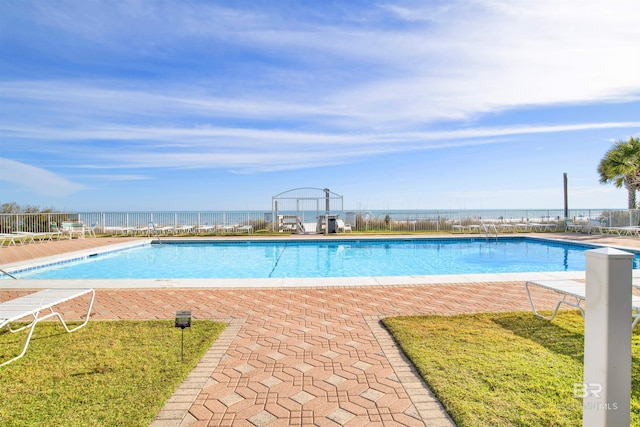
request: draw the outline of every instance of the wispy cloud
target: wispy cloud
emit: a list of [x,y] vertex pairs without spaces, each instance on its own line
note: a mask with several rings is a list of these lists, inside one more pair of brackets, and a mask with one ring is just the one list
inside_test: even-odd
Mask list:
[[153,179],[151,176],[138,174],[92,174],[88,175],[82,175],[78,177],[85,179],[89,179],[103,181],[135,181],[148,180]]
[[[82,36],[80,43],[98,42],[97,52],[124,57],[141,54],[140,47],[166,43],[163,52],[147,53],[160,62],[152,69],[153,61],[140,63],[141,70],[155,75],[152,80],[85,80],[85,85],[71,85],[62,81],[38,81],[6,82],[2,85],[7,98],[30,102],[32,107],[53,110],[40,103],[52,103],[57,109],[105,119],[118,113],[165,120],[176,113],[212,121],[230,118],[241,120],[270,120],[287,118],[287,123],[303,122],[362,130],[370,128],[420,127],[438,120],[465,120],[489,113],[526,106],[598,102],[620,102],[640,99],[640,82],[635,71],[640,68],[640,31],[633,18],[640,13],[640,5],[634,1],[616,0],[603,7],[601,2],[559,3],[554,1],[520,2],[486,1],[453,3],[448,6],[408,2],[381,5],[379,16],[372,15],[369,21],[354,26],[352,22],[325,22],[298,12],[302,20],[283,23],[278,11],[266,8],[230,9],[204,2],[152,4],[145,15],[137,4],[92,3],[79,8],[48,8],[38,15],[40,22],[75,36]],[[164,64],[184,59],[188,67],[213,70],[209,78],[200,72],[187,82]],[[191,42],[201,50],[200,59],[185,59],[171,38],[184,43]],[[395,18],[419,23],[408,26],[378,26],[391,13]],[[241,59],[228,68],[222,65],[227,51]],[[117,48],[113,44],[125,37],[130,41]],[[205,47],[213,42],[222,52]],[[180,76],[190,71],[180,68]]]
[[[424,148],[433,148],[432,141],[444,141],[516,135],[538,134],[600,129],[633,128],[640,128],[640,121],[617,122],[570,123],[557,125],[508,125],[496,127],[475,127],[448,130],[364,133],[349,134],[345,133],[310,132],[232,127],[157,127],[116,125],[92,127],[88,125],[79,129],[44,127],[35,129],[21,126],[7,126],[0,131],[0,135],[36,140],[83,141],[165,141],[158,147],[169,147],[173,146],[184,148],[203,146],[211,147],[259,149],[270,143],[279,143],[270,149],[283,149],[290,150],[294,146],[303,147],[316,146],[331,147],[331,145],[373,145],[395,143],[403,143],[413,141],[417,144],[424,142]],[[458,142],[448,142],[455,146]]]
[[86,188],[84,185],[72,182],[61,176],[50,171],[23,163],[3,158],[0,158],[0,170],[3,170],[0,174],[0,180],[8,183],[19,188],[26,188],[42,195],[52,196],[50,195],[62,196],[75,193]]
[[[91,128],[87,126],[80,129],[15,127],[3,130],[12,136],[30,140],[41,140],[47,144],[52,141],[58,141],[75,167],[99,168],[222,168],[243,172],[299,169],[349,163],[358,158],[405,152],[502,143],[508,142],[510,137],[516,136],[568,132],[586,130],[640,127],[639,122],[584,123],[538,126],[517,126],[483,127],[436,131],[383,132],[362,134],[324,133],[242,128],[201,127],[195,128],[126,126],[107,128]],[[74,146],[86,140],[93,141],[92,156],[78,163],[74,156],[79,152]],[[138,175],[123,175],[130,179],[145,179]]]

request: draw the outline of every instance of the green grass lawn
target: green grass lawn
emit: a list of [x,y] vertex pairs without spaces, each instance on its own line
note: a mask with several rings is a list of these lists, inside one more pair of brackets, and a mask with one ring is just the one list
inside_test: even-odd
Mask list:
[[[209,321],[194,321],[191,328],[184,329],[184,362],[181,353],[181,329],[175,328],[173,321],[93,321],[74,333],[66,333],[59,322],[44,322],[36,326],[33,338],[25,356],[10,364],[0,368],[0,426],[147,426],[176,388],[180,384],[224,328],[225,324]],[[20,353],[26,335],[25,331],[14,333],[0,332],[0,360],[4,361]]]
[[[408,356],[459,427],[478,426],[496,427],[509,426],[582,426],[582,400],[574,396],[574,383],[582,384],[583,365],[584,323],[578,311],[563,311],[552,323],[528,313],[489,313],[453,316],[418,316],[387,318],[383,322]],[[631,348],[633,356],[631,413],[632,426],[640,426],[640,328],[635,328]]]

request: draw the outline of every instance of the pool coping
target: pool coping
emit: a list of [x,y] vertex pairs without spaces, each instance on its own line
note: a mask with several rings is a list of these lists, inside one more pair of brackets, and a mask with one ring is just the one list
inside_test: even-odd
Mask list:
[[77,251],[62,253],[55,255],[30,259],[28,260],[4,264],[0,265],[0,269],[7,271],[12,273],[52,265],[70,262],[84,259],[98,255],[103,255],[120,251],[150,245],[151,239],[143,239],[141,240],[110,244],[99,247]]

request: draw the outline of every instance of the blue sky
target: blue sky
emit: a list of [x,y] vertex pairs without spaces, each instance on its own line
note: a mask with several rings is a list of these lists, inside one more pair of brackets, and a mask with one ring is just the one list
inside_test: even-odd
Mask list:
[[640,2],[635,0],[439,1],[167,1],[1,0],[0,13],[0,201],[78,211],[151,210],[270,210],[272,195],[298,187],[328,188],[344,197],[345,209],[562,209],[564,172],[569,176],[569,208],[626,208],[626,191],[598,183],[597,164],[614,141],[640,135]]

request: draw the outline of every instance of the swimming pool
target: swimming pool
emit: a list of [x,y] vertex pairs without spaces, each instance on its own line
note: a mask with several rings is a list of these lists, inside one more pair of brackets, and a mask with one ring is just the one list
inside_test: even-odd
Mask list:
[[[585,251],[599,246],[524,237],[510,237],[501,239],[467,238],[312,240],[191,241],[177,241],[161,244],[147,244],[134,248],[78,258],[74,260],[20,270],[16,269],[10,272],[20,278],[31,279],[88,279],[201,278],[311,278],[381,276],[410,276],[456,274],[504,273],[562,271],[585,271]],[[635,254],[634,269],[639,263],[639,255]]]

